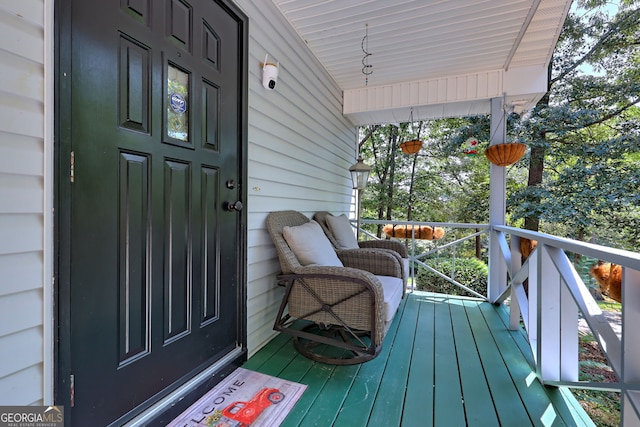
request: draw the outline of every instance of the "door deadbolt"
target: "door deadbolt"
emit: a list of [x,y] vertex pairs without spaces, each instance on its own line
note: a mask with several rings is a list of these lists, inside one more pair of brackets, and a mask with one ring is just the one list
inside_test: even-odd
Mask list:
[[224,204],[224,208],[228,211],[232,212],[233,211],[241,211],[243,207],[243,205],[241,201],[236,201],[234,202],[225,202]]

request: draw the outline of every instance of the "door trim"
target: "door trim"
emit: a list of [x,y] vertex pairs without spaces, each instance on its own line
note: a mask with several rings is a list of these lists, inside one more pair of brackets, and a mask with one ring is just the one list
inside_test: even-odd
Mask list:
[[[54,208],[53,229],[53,274],[54,278],[53,299],[56,305],[53,310],[54,331],[53,354],[53,394],[54,404],[65,406],[69,414],[72,410],[71,357],[71,328],[69,308],[71,304],[70,271],[71,205],[70,200],[71,188],[70,175],[71,149],[71,87],[70,83],[71,65],[71,0],[57,0],[53,6],[54,35],[53,80],[53,108],[55,145],[53,151],[53,204]],[[180,385],[172,384],[156,396],[126,415],[127,419],[149,412],[158,415],[163,405],[170,404],[175,397],[189,395],[195,401],[194,391],[205,386],[212,387],[211,381],[218,383],[226,369],[234,368],[247,360],[247,210],[235,213],[239,216],[237,235],[239,240],[237,257],[240,261],[238,268],[238,310],[236,347],[214,364],[207,366]],[[248,87],[249,17],[231,0],[209,0],[216,2],[237,19],[241,51],[238,56],[239,81],[238,124],[239,142],[238,146],[239,178],[237,185],[239,198],[247,207],[248,161]],[[65,425],[69,426],[71,417],[67,415]],[[186,410],[188,399],[181,399]]]
[[56,67],[55,60],[55,7],[54,2],[45,2],[43,6],[44,10],[43,22],[44,26],[44,135],[44,188],[43,237],[44,241],[43,252],[43,279],[44,283],[43,290],[44,311],[43,332],[44,343],[43,354],[43,402],[53,402],[54,398],[56,363],[55,351],[56,333],[55,312],[56,308],[55,279],[55,220],[55,140],[55,105],[56,101],[54,89]]

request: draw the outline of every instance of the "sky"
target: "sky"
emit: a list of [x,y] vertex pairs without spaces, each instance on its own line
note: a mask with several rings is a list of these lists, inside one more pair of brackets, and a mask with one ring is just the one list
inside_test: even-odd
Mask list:
[[[587,75],[600,76],[604,75],[604,71],[597,71],[589,64],[584,64],[578,69],[583,73]],[[619,6],[619,0],[613,0],[607,4],[604,9],[608,14],[610,16],[614,16],[618,12]],[[583,14],[586,12],[584,10],[579,8],[577,1],[573,1],[570,11],[572,13],[578,13]]]

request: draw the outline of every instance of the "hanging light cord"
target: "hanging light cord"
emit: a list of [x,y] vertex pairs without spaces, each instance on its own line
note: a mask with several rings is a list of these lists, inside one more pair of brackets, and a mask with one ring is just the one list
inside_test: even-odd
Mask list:
[[361,48],[364,54],[362,61],[362,72],[365,76],[365,86],[369,85],[368,84],[368,76],[374,72],[371,69],[372,65],[368,64],[368,57],[372,55],[372,54],[368,52],[368,24],[365,24],[366,28],[365,35],[362,40],[361,44]]

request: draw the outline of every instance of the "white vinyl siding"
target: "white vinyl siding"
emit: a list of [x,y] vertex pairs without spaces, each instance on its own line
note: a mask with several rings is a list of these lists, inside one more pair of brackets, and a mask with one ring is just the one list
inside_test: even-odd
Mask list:
[[[271,211],[291,209],[300,211],[309,216],[319,210],[344,211],[350,209],[352,198],[351,180],[347,168],[355,162],[356,128],[342,116],[342,92],[271,2],[260,0],[246,0],[237,2],[249,17],[249,102],[248,225],[248,347],[251,355],[273,336],[273,324],[284,290],[277,286],[275,276],[280,269],[275,250],[265,228],[265,216]],[[275,90],[267,90],[262,85],[262,70],[260,66],[268,53],[270,61],[279,61],[279,75]]]
[[[50,112],[54,102],[45,95],[51,90],[46,78],[52,68],[53,7],[42,0],[27,0],[19,1],[1,0],[0,5],[0,102],[0,361],[0,402],[5,405],[19,405],[52,403],[52,327],[51,239],[52,233],[50,206],[53,183],[50,175],[52,147]],[[50,106],[45,106],[45,99],[50,102]]]
[[[6,405],[53,404],[53,257],[52,240],[53,160],[52,113],[54,105],[51,86],[53,71],[53,2],[42,0],[0,0],[0,126],[0,361],[0,402]],[[274,210],[295,209],[311,215],[318,210],[344,211],[351,209],[352,191],[347,169],[355,160],[356,128],[342,116],[342,93],[271,3],[260,0],[239,0],[238,5],[249,15],[249,153],[247,200],[248,227],[248,345],[250,353],[254,353],[274,335],[272,328],[283,290],[276,285],[275,276],[279,270],[277,258],[264,224],[267,213]],[[280,62],[278,83],[274,91],[262,88],[260,63],[266,54]]]

